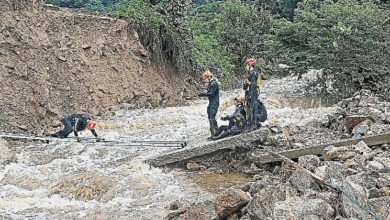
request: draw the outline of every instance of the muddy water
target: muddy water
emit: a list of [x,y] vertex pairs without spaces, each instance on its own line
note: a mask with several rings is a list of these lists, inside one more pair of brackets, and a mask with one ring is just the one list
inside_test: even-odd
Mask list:
[[[137,219],[161,219],[168,213],[165,207],[173,201],[180,200],[195,202],[212,198],[213,194],[217,193],[225,188],[239,186],[252,179],[241,174],[228,174],[207,172],[191,173],[181,170],[166,171],[161,169],[150,167],[142,162],[146,158],[171,149],[164,148],[109,146],[78,143],[64,143],[42,144],[36,143],[29,146],[12,146],[18,161],[7,165],[0,172],[0,218],[9,219]],[[115,116],[99,120],[98,133],[108,140],[116,140],[120,138],[135,140],[186,140],[190,145],[203,143],[209,132],[206,112],[207,100],[190,101],[186,106],[157,109],[123,110],[116,112]],[[263,81],[261,97],[267,107],[270,120],[266,123],[277,123],[281,125],[298,124],[303,125],[311,121],[319,114],[324,114],[335,109],[317,104],[311,106],[295,104],[301,99],[291,100],[285,96],[303,97],[300,84],[292,78]],[[220,111],[217,116],[219,125],[224,124],[219,118],[234,111],[232,97],[243,94],[241,90],[222,92]],[[81,136],[92,136],[87,131]]]

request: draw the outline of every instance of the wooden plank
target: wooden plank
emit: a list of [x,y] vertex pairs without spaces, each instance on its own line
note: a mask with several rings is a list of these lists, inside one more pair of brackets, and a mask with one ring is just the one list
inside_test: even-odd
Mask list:
[[[373,135],[365,137],[354,139],[345,140],[331,143],[324,144],[312,147],[297,149],[290,150],[279,152],[278,153],[286,157],[291,159],[300,157],[306,155],[322,155],[323,150],[328,146],[331,145],[338,147],[350,145],[354,145],[362,141],[363,141],[369,146],[377,145],[386,143],[390,143],[390,133],[384,133],[386,134]],[[264,152],[260,151],[257,155],[252,156],[252,159],[255,159],[255,162],[262,164],[278,161],[280,161],[279,159],[272,156]]]

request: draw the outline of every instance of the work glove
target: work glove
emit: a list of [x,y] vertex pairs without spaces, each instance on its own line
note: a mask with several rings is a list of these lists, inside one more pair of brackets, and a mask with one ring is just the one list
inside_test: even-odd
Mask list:
[[204,97],[205,95],[205,93],[202,93],[198,94],[198,97]]
[[226,115],[225,117],[221,117],[221,120],[225,120],[223,121],[228,120],[228,118]]

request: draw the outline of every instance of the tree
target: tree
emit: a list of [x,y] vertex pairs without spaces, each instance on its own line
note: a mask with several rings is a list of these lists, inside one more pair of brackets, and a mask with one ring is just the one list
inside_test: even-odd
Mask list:
[[[381,10],[377,5],[370,2],[361,4],[354,0],[346,0],[335,3],[311,0],[311,4],[305,4],[296,11],[297,15],[294,23],[285,21],[277,21],[275,44],[278,61],[293,66],[295,70],[301,73],[305,72],[308,68],[323,69],[325,73],[314,83],[320,87],[322,93],[336,93],[343,98],[362,88],[367,88],[380,93],[386,92],[390,84],[389,62],[390,58],[390,46],[389,42],[390,24],[390,14],[388,10]],[[335,89],[329,91],[330,86]]]

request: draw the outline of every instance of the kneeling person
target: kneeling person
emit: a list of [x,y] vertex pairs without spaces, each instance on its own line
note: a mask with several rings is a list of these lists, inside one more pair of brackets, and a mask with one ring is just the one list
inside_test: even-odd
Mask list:
[[61,120],[64,126],[64,129],[55,133],[50,135],[50,136],[54,137],[65,138],[73,131],[75,136],[78,137],[78,131],[82,131],[86,129],[86,128],[90,130],[94,136],[100,140],[103,138],[98,137],[98,136],[95,130],[96,123],[93,122],[90,117],[85,115],[79,114],[71,114]]
[[243,98],[241,97],[236,97],[235,100],[236,110],[233,115],[220,118],[223,120],[229,120],[229,125],[224,125],[219,127],[219,128],[216,132],[210,139],[215,140],[223,138],[232,135],[236,135],[242,132],[245,128],[247,124],[246,117],[245,108],[243,105]]

